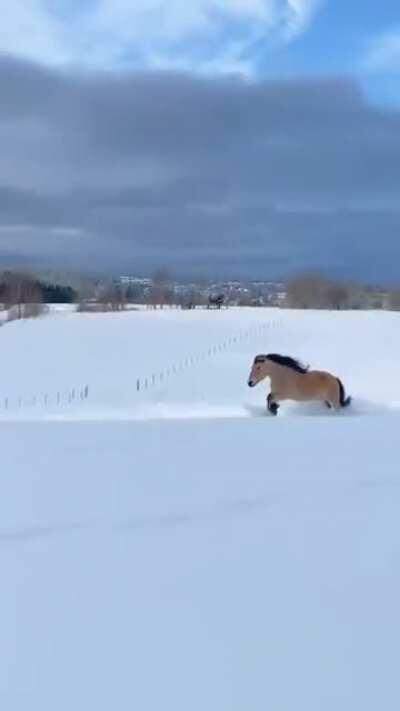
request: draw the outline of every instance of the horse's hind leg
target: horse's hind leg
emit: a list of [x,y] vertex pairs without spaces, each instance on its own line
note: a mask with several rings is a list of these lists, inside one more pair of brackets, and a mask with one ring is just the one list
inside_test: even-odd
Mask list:
[[274,397],[275,396],[271,393],[270,392],[267,398],[267,406],[268,410],[271,414],[276,416],[278,414],[279,404],[275,401]]
[[339,410],[341,409],[340,398],[340,394],[337,386],[336,383],[331,384],[331,385],[327,394],[326,401],[329,401],[330,405],[330,407],[334,409],[335,410]]
[[328,409],[332,409],[332,405],[331,405],[330,401],[326,400],[324,402]]

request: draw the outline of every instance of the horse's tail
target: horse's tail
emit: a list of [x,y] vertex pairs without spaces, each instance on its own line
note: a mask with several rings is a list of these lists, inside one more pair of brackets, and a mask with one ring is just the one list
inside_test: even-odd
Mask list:
[[351,397],[349,396],[346,397],[345,392],[344,386],[339,378],[337,378],[337,380],[339,387],[339,391],[340,403],[341,407],[347,407],[351,402]]

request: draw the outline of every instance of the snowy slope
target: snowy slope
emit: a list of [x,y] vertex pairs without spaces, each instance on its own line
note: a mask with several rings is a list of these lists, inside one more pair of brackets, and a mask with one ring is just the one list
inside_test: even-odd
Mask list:
[[[353,413],[387,411],[400,404],[397,358],[400,346],[398,314],[378,312],[323,313],[278,311],[270,309],[233,309],[228,311],[214,312],[203,311],[191,312],[167,311],[93,315],[62,312],[36,321],[14,322],[0,330],[0,342],[3,376],[0,391],[0,416],[11,414],[2,412],[5,398],[9,399],[11,413],[30,418],[56,415],[81,418],[135,418],[184,415],[220,415],[246,416],[251,405],[264,405],[267,386],[261,385],[252,394],[245,384],[252,359],[257,352],[278,351],[298,356],[316,368],[326,368],[338,374],[357,400]],[[85,407],[62,409],[24,407],[21,413],[14,412],[19,396],[28,405],[36,394],[39,403],[47,392],[50,398],[87,383],[90,387],[90,400]],[[225,349],[210,353],[216,347],[225,345]],[[302,405],[298,414],[306,415],[307,411]],[[141,380],[141,391],[137,393],[137,379]],[[146,378],[150,389],[143,390]]]
[[[13,404],[21,396],[28,403],[32,395],[54,394],[82,384],[89,384],[94,412],[101,406],[101,415],[109,416],[114,407],[120,414],[122,409],[132,411],[141,402],[147,402],[147,397],[137,397],[137,379],[151,378],[156,374],[158,385],[161,372],[180,366],[189,358],[204,356],[203,371],[208,372],[212,358],[208,351],[232,338],[255,341],[255,335],[260,332],[260,324],[278,321],[276,314],[270,310],[260,311],[248,309],[241,312],[237,310],[216,312],[146,311],[129,312],[122,314],[77,314],[70,312],[56,313],[36,321],[16,322],[9,324],[0,331],[0,343],[4,376],[0,393],[0,404],[6,395]],[[185,385],[179,389],[184,397],[197,396],[193,389],[201,369],[197,368],[195,377],[185,377]],[[179,369],[180,378],[175,378],[172,393],[183,379]],[[238,352],[238,343],[232,343],[228,350]],[[248,357],[244,360],[246,371],[248,367]],[[192,382],[191,393],[186,391]]]
[[[87,403],[55,412],[38,407],[4,414],[0,428],[0,545],[2,565],[0,660],[0,700],[7,711],[114,709],[217,711],[355,711],[398,710],[400,703],[398,683],[400,563],[398,432],[400,423],[399,322],[397,314],[371,313],[339,314],[235,310],[218,313],[146,313],[111,316],[59,314],[40,321],[6,325],[0,332],[4,385],[11,394],[35,386],[35,390],[68,387],[78,381],[90,383],[91,395]],[[286,405],[277,419],[264,416],[265,386],[250,390],[245,386],[249,366],[255,352],[283,351],[338,373],[355,399],[353,408],[338,415],[315,406]],[[227,340],[240,333],[242,338],[145,392],[135,390],[135,379]],[[259,322],[274,322],[262,330]]]

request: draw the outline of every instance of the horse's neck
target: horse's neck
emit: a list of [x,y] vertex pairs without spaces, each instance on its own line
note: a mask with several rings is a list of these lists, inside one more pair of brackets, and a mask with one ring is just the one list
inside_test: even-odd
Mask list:
[[272,362],[269,365],[269,376],[272,384],[273,383],[280,383],[285,376],[284,369],[281,365],[279,365]]

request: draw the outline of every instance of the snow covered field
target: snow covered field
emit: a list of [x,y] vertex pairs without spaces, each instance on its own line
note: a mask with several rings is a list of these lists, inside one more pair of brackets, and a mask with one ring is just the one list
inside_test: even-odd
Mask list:
[[[147,711],[391,711],[399,708],[398,659],[400,648],[400,483],[398,435],[400,428],[400,318],[390,313],[309,313],[244,309],[215,312],[141,312],[117,315],[55,314],[36,321],[8,324],[0,330],[2,373],[1,398],[29,403],[33,394],[39,396],[37,405],[0,411],[0,548],[2,573],[0,617],[0,703],[8,711],[76,711],[121,709]],[[285,352],[338,374],[355,400],[352,408],[337,414],[316,406],[285,404],[276,419],[265,415],[265,384],[251,390],[245,385],[252,358],[258,352]],[[50,397],[81,384],[91,387],[88,401],[57,405]],[[137,392],[137,378],[150,386]],[[40,396],[50,396],[46,408]]]

